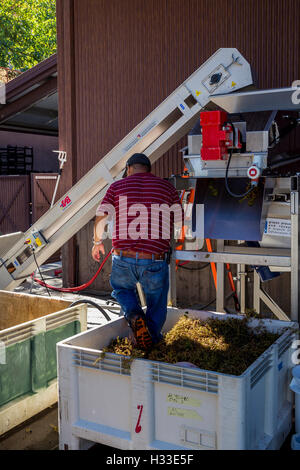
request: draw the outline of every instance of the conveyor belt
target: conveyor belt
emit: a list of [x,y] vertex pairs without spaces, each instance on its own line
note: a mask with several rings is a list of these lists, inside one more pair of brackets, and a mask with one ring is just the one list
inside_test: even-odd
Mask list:
[[[133,130],[115,147],[105,156],[66,194],[21,237],[0,260],[0,289],[11,290],[21,283],[23,279],[32,273],[36,267],[31,248],[35,244],[37,261],[41,265],[87,223],[94,215],[97,206],[105,194],[109,184],[122,177],[127,159],[135,152],[144,152],[153,163],[192,128],[198,119],[200,111],[210,100],[215,93],[229,93],[252,84],[250,66],[236,49],[227,48],[219,50],[211,57]],[[218,73],[218,82],[211,78]],[[26,239],[28,244],[25,249]]]

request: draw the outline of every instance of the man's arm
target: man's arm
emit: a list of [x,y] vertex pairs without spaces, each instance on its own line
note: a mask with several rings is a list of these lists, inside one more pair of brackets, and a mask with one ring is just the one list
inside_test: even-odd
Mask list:
[[108,189],[105,196],[96,211],[96,216],[94,226],[94,236],[92,252],[92,258],[99,263],[100,259],[100,251],[104,256],[105,251],[102,239],[105,227],[108,221],[107,218],[114,215],[114,196],[113,183]]
[[105,250],[102,239],[105,227],[107,223],[107,220],[108,214],[105,214],[100,216],[96,216],[94,226],[94,235],[92,252],[92,256],[95,261],[99,262],[100,260],[100,251],[103,255],[105,254]]

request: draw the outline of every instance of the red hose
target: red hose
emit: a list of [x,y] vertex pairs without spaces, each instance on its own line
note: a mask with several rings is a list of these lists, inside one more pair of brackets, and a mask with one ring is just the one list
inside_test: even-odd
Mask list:
[[[49,285],[42,281],[38,279],[34,278],[34,281],[41,285],[41,286],[46,287],[52,290],[62,292],[68,293],[73,292],[78,292],[87,288],[91,285],[98,276],[100,273],[104,265],[108,259],[112,252],[112,250],[110,250],[110,251],[106,256],[102,262],[99,268],[91,280],[81,286],[69,288],[59,288],[52,286]],[[34,273],[30,276],[33,277]]]

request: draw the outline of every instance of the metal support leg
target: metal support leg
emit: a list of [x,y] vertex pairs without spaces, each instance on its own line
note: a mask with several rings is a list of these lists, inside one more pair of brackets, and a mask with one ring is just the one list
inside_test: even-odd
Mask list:
[[290,319],[271,297],[270,295],[261,288],[259,292],[260,298],[262,302],[264,302],[274,315],[279,319],[285,321],[290,321]]
[[299,265],[299,247],[300,243],[299,224],[299,198],[300,178],[300,174],[297,174],[297,176],[291,178],[291,320],[299,322],[300,320],[299,297],[299,284],[300,280]]
[[[216,311],[219,312],[224,312],[224,263],[217,263],[217,282],[216,303]],[[222,252],[224,248],[224,240],[218,240],[217,243],[217,251],[221,251]]]
[[[176,278],[176,261],[175,256],[172,256],[171,259],[169,267],[169,284],[168,301],[168,305],[176,307],[177,303],[177,299]],[[172,240],[171,245],[174,255],[175,247],[175,242],[173,241]]]
[[285,321],[289,321],[290,319],[285,313],[277,304],[272,298],[260,285],[260,277],[258,273],[254,270],[254,282],[253,303],[253,307],[256,312],[260,315],[261,300],[265,304],[274,315],[280,320]]

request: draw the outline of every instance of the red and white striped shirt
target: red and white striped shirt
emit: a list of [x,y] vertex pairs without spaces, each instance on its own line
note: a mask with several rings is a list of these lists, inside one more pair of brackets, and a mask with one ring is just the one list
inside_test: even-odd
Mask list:
[[96,215],[110,214],[114,216],[114,231],[112,243],[113,247],[119,249],[156,254],[168,251],[170,244],[170,239],[173,233],[173,229],[174,221],[182,224],[183,218],[183,212],[179,197],[177,192],[173,185],[167,181],[148,172],[132,175],[115,182],[109,187],[104,198],[96,211]]

